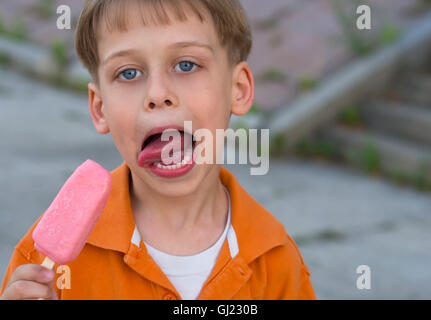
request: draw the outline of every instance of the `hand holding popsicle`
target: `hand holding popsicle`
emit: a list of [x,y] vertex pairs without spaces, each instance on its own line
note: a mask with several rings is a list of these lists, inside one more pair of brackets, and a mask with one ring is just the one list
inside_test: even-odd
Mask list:
[[46,256],[41,266],[30,264],[22,265],[17,268],[11,278],[1,298],[4,299],[55,298],[56,294],[53,288],[54,274],[52,270],[54,264],[63,265],[75,260],[83,248],[92,230],[96,224],[105,206],[109,196],[112,183],[112,179],[110,173],[98,164],[88,159],[74,171],[61,189],[35,228],[32,234],[35,249]]
[[45,299],[56,300],[58,299],[54,287],[54,281],[55,275],[53,271],[45,269],[45,268],[35,264],[25,264],[19,266],[12,275],[8,282],[2,295],[1,300]]

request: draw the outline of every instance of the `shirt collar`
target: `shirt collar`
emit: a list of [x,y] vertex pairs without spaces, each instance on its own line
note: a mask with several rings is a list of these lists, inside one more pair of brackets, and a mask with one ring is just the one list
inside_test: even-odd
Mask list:
[[131,207],[129,188],[130,175],[130,170],[124,161],[123,164],[111,172],[112,180],[112,185],[110,194],[106,205],[96,225],[87,241],[87,243],[106,249],[109,249],[126,253],[130,247],[130,243],[134,228],[134,220]]
[[[237,236],[240,255],[249,263],[260,255],[274,247],[285,243],[287,236],[283,225],[277,220],[243,189],[233,174],[224,167],[220,167],[220,179],[229,192],[231,204],[231,222]],[[96,225],[86,243],[106,249],[127,253],[130,247],[135,225],[131,207],[129,190],[130,170],[124,161],[120,166],[111,172],[112,178],[112,188],[106,205]]]

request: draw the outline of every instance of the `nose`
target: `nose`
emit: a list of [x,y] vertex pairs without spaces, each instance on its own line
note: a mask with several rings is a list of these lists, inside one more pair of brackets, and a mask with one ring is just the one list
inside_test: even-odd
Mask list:
[[151,75],[147,80],[148,87],[144,105],[147,110],[153,110],[157,108],[164,107],[173,107],[177,105],[177,99],[173,91],[172,86],[169,82],[168,78],[159,73]]

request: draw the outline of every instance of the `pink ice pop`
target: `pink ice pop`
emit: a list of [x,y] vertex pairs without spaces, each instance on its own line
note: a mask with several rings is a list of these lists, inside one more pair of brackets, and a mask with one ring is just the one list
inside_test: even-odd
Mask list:
[[91,160],[87,160],[76,169],[63,186],[49,207],[32,233],[35,249],[47,257],[42,265],[49,268],[53,268],[54,262],[59,265],[63,265],[75,260],[83,248],[90,234],[101,214],[105,206],[110,192],[112,181],[111,174],[105,169],[97,163]]

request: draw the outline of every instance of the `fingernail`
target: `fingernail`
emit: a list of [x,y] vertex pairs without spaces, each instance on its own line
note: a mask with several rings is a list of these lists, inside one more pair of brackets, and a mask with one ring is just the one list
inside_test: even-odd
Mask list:
[[52,280],[53,278],[53,272],[50,270],[43,270],[43,278],[48,281]]

